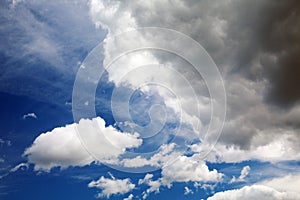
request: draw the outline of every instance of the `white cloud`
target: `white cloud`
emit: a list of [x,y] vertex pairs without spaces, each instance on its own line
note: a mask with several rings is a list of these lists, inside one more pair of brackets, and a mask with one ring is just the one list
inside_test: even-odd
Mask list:
[[291,174],[281,177],[277,177],[270,180],[267,180],[259,183],[259,184],[274,188],[275,189],[282,192],[290,192],[299,194],[299,200],[300,198],[300,186],[299,188],[300,182],[300,174]]
[[230,190],[222,192],[219,192],[208,198],[208,200],[237,200],[241,199],[248,200],[258,199],[263,200],[295,200],[300,198],[299,194],[286,192],[280,192],[270,187],[265,186],[261,185],[254,185],[250,186],[244,186],[243,188],[234,190]]
[[29,168],[29,164],[27,163],[21,163],[17,165],[11,169],[10,168],[10,172],[15,172],[19,170],[20,169],[25,170],[23,169],[28,169]]
[[[210,119],[210,103],[217,101],[221,98],[210,101],[208,95],[201,95],[208,92],[203,79],[198,74],[193,66],[189,66],[178,58],[169,58],[165,55],[159,56],[150,51],[141,50],[128,53],[124,56],[118,57],[129,50],[145,46],[154,47],[158,46],[162,48],[171,45],[173,49],[178,49],[179,45],[181,48],[188,48],[190,53],[192,53],[192,57],[199,58],[198,54],[193,54],[192,46],[185,44],[181,44],[178,38],[169,39],[170,35],[164,35],[162,31],[151,34],[146,34],[141,31],[130,32],[130,37],[118,38],[114,40],[108,40],[112,35],[130,29],[138,27],[136,20],[141,20],[135,15],[135,11],[144,9],[149,6],[149,8],[160,9],[159,5],[164,6],[168,6],[169,2],[165,1],[162,3],[156,0],[154,4],[142,4],[138,2],[133,3],[118,1],[103,2],[98,0],[92,0],[89,5],[90,7],[90,13],[95,24],[105,28],[110,31],[104,44],[104,60],[103,64],[106,68],[113,61],[107,70],[109,74],[109,80],[113,81],[117,86],[125,83],[134,89],[150,81],[156,84],[156,89],[160,95],[165,99],[166,105],[174,110],[176,114],[181,118],[182,122],[191,125],[195,132],[194,137],[198,137],[198,132],[203,133],[209,127],[202,127],[202,122],[199,116],[201,112],[201,119]],[[176,5],[180,11],[188,12],[188,9],[184,3],[176,0]],[[221,26],[217,31],[219,35],[222,31],[221,25],[226,23],[219,19],[215,23]],[[214,113],[218,113],[222,111],[223,107],[219,105],[219,108],[214,107]],[[170,91],[175,94],[178,102],[174,101],[174,96],[170,95]],[[178,44],[173,43],[168,41],[168,39],[178,41]],[[211,125],[211,127],[219,127],[220,123]],[[153,10],[155,15],[158,15],[157,10]],[[187,66],[183,70],[182,65]]]
[[246,176],[249,174],[251,169],[250,166],[244,166],[242,170],[241,171],[240,175],[237,179],[235,176],[231,179],[230,183],[238,182],[242,182],[245,181]]
[[186,186],[184,188],[184,195],[193,194],[193,191],[189,188]]
[[218,182],[222,180],[223,174],[214,169],[210,171],[204,161],[199,159],[199,158],[195,153],[193,156],[189,157],[181,155],[177,157],[177,159],[167,164],[162,166],[161,178],[156,180],[152,180],[153,176],[152,174],[146,174],[144,178],[139,180],[139,184],[145,184],[150,187],[143,193],[145,199],[150,193],[154,192],[156,193],[160,192],[160,188],[163,186],[170,188],[172,187],[172,183],[177,182],[199,182],[203,183],[208,182]]
[[30,113],[23,115],[23,119],[29,118],[33,118],[37,119],[37,115],[34,113]]
[[94,187],[98,188],[102,190],[98,195],[99,198],[104,197],[108,198],[112,195],[123,194],[125,194],[135,188],[135,184],[132,184],[129,178],[125,179],[115,179],[112,175],[111,179],[101,176],[98,181],[93,181],[88,184],[88,187]]
[[133,194],[130,194],[128,197],[123,199],[124,200],[132,200],[133,198]]
[[249,174],[251,169],[250,166],[247,166],[243,167],[243,168],[239,177],[240,180],[244,180],[247,175]]
[[175,151],[174,149],[176,145],[175,143],[171,143],[169,144],[163,144],[159,149],[157,153],[152,156],[148,159],[144,157],[140,156],[128,159],[123,159],[120,163],[126,167],[133,167],[131,168],[138,167],[148,166],[161,167],[166,166],[169,164],[167,163],[172,163],[178,156],[182,155],[182,152]]
[[120,4],[122,3],[118,1],[110,1],[108,2],[96,0],[91,0],[89,3],[90,11],[90,15],[93,21],[97,27],[101,27],[108,30],[113,33],[116,34],[129,29],[136,27],[136,23],[134,18],[132,17],[130,12],[125,10],[124,12],[120,12],[124,5]]
[[205,161],[199,159],[198,155],[194,154],[193,156],[189,157],[185,156],[181,156],[172,163],[162,169],[162,181],[165,185],[169,185],[173,182],[190,182],[188,181],[197,182],[217,182],[222,180],[223,174],[214,169],[210,171],[205,163]]
[[[243,148],[238,145],[232,143],[228,144],[227,143],[219,142],[215,145],[213,151],[207,155],[206,160],[212,162],[220,162],[235,163],[244,161],[249,160],[255,160],[271,162],[289,161],[296,160],[300,159],[300,154],[299,149],[298,142],[295,138],[296,130],[292,130],[280,128],[275,129],[261,130],[252,139],[253,144],[252,144],[247,148]],[[190,147],[193,152],[198,152],[205,151],[206,147],[200,144],[194,144],[190,146]],[[272,137],[273,133],[277,135],[276,137]],[[231,137],[235,137],[233,134]]]
[[153,174],[146,174],[144,178],[143,179],[139,179],[138,183],[139,185],[144,183],[148,183],[150,179],[151,180],[153,178]]
[[[250,200],[254,199],[269,200],[293,200],[300,199],[300,174],[291,174],[281,177],[277,177],[257,183],[254,185],[249,186],[245,186],[240,189],[230,190],[217,193],[207,200],[230,200],[241,199]],[[241,176],[247,174],[248,170],[244,170],[244,173],[241,173]]]
[[[97,161],[103,162],[107,161],[116,160],[119,155],[123,154],[126,148],[138,147],[142,142],[142,140],[138,138],[137,134],[122,133],[111,126],[105,127],[105,122],[102,118],[98,117],[93,119],[81,119],[78,124],[73,124],[62,127],[56,128],[49,132],[42,134],[36,138],[32,146],[26,149],[24,153],[28,158],[28,162],[35,164],[34,170],[43,170],[48,171],[54,167],[60,167],[65,168],[71,166],[83,166],[91,163],[94,159],[86,150],[81,142],[84,138],[87,141],[97,140],[93,143],[85,143],[88,150],[91,150],[97,153]],[[81,137],[80,141],[77,131],[81,131],[84,130],[84,135],[86,138]]]

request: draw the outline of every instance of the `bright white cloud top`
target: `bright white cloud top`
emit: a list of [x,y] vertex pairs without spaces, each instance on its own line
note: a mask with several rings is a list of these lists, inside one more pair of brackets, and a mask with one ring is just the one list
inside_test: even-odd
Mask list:
[[28,157],[28,162],[35,164],[35,170],[49,170],[54,167],[60,167],[65,168],[71,166],[82,166],[87,165],[94,161],[95,161],[90,153],[84,147],[77,132],[79,128],[83,128],[90,140],[98,139],[94,146],[90,146],[89,149],[93,149],[98,152],[97,156],[101,156],[101,160],[104,162],[108,162],[116,160],[118,156],[124,153],[126,148],[138,147],[143,141],[139,139],[137,134],[121,133],[111,126],[105,127],[105,122],[102,118],[98,117],[91,120],[87,119],[83,119],[77,124],[73,124],[58,128],[53,129],[51,132],[44,133],[37,137],[32,146],[27,149],[23,154]]
[[[112,175],[111,178],[106,178],[102,176],[97,181],[93,181],[88,184],[88,187],[94,187],[98,188],[102,190],[98,195],[99,198],[104,197],[108,198],[112,195],[120,194],[124,194],[127,193],[135,188],[135,184],[132,184],[129,178],[125,179],[115,179]],[[131,198],[133,197],[129,196],[129,200]]]

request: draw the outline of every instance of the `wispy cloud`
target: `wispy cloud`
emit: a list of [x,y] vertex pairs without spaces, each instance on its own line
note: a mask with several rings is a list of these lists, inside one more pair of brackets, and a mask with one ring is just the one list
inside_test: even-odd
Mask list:
[[22,116],[24,117],[22,117],[24,120],[28,118],[33,118],[37,119],[38,118],[36,114],[34,113],[29,113]]

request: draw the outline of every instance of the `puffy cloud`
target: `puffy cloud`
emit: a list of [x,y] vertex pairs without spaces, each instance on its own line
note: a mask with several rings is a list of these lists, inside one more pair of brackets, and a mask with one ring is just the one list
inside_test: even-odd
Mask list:
[[247,175],[249,174],[251,169],[250,166],[247,166],[243,167],[243,168],[239,177],[240,180],[244,180]]
[[139,185],[144,183],[148,183],[150,179],[151,180],[153,178],[153,174],[146,174],[144,178],[143,179],[139,179],[138,183]]
[[160,147],[158,151],[148,159],[140,155],[136,157],[132,158],[129,159],[125,158],[121,160],[121,164],[125,166],[125,167],[129,167],[133,168],[147,166],[162,167],[167,165],[172,162],[178,158],[178,156],[182,155],[182,152],[176,151],[175,148],[176,144],[175,143],[172,143],[168,144],[164,144]]
[[[230,190],[222,192],[218,192],[207,200],[216,200],[223,199],[221,200],[232,199],[252,199],[273,200],[271,199],[278,200],[293,200],[300,199],[300,191],[299,187],[300,181],[300,174],[290,174],[285,176],[272,178],[273,179],[263,181],[250,186],[245,186],[240,189]],[[249,170],[244,170],[244,173],[241,173],[241,176],[247,172]]]
[[222,192],[219,192],[208,198],[208,200],[236,200],[240,199],[251,200],[255,199],[268,200],[293,200],[298,199],[300,198],[299,194],[284,192],[280,192],[272,188],[266,186],[260,185],[254,185],[252,186],[244,186],[243,188],[234,190],[230,190]]
[[[32,146],[25,150],[24,155],[28,157],[28,162],[35,164],[35,170],[45,170],[47,171],[54,167],[60,167],[65,168],[71,166],[81,166],[89,164],[95,160],[90,153],[86,149],[97,152],[97,161],[103,162],[111,160],[116,160],[119,155],[123,154],[126,148],[138,147],[142,142],[142,140],[137,138],[137,134],[122,133],[111,126],[105,127],[105,122],[102,118],[98,117],[93,119],[81,119],[78,124],[73,124],[62,127],[56,128],[49,132],[42,134],[36,138]],[[85,148],[82,140],[76,131],[85,130],[84,136],[85,134],[86,140],[98,140],[94,143],[85,143],[85,145],[93,145]]]
[[197,154],[192,155],[194,156],[189,157],[181,155],[171,162],[162,166],[161,176],[162,177],[156,180],[152,180],[153,176],[152,174],[146,174],[144,178],[139,180],[139,184],[145,184],[150,187],[143,193],[145,199],[150,193],[154,192],[156,193],[160,192],[160,187],[165,186],[171,189],[173,182],[199,182],[203,183],[208,182],[218,182],[222,180],[223,174],[214,169],[215,170],[209,170],[208,167],[203,160],[200,160]]
[[[286,130],[281,128],[264,131],[259,131],[257,135],[253,136],[252,140],[252,144],[247,148],[242,148],[238,145],[230,143],[225,143],[220,142],[215,145],[213,150],[207,155],[206,160],[213,162],[222,162],[233,163],[240,162],[248,160],[255,160],[273,162],[287,161],[296,160],[300,159],[299,146],[298,147],[299,141],[295,138],[296,130]],[[191,144],[191,150],[195,152],[200,152],[204,150],[204,152],[206,147],[199,144]],[[272,137],[275,133],[276,137]],[[234,137],[234,135],[231,136]]]
[[245,181],[246,176],[248,176],[248,173],[249,175],[251,169],[250,166],[244,166],[242,170],[241,171],[240,176],[238,178],[234,177],[231,179],[230,183],[239,182]]
[[265,180],[265,181],[258,183],[269,187],[271,187],[282,192],[290,192],[299,194],[299,197],[297,198],[300,198],[300,190],[299,186],[300,182],[300,174],[290,174],[285,176],[273,178],[269,180]]
[[134,194],[130,194],[128,197],[123,199],[124,200],[132,200],[134,196],[132,195]]
[[190,182],[188,181],[196,182],[194,181],[200,182],[198,181],[205,182],[217,182],[221,180],[223,175],[216,170],[215,169],[210,171],[205,163],[205,161],[199,159],[198,155],[194,153],[194,155],[190,157],[184,156],[179,156],[174,162],[167,166],[162,169],[162,182],[167,185],[169,185],[173,182]]
[[186,186],[184,188],[184,195],[193,194],[193,191],[189,188]]
[[[93,188],[91,187],[95,187],[102,190],[98,195],[99,198],[104,197],[108,198],[112,195],[125,194],[134,189],[135,188],[135,184],[132,184],[129,178],[125,179],[117,179],[112,176],[111,175],[111,180],[110,178],[106,178],[102,176],[96,181],[93,181],[88,184],[88,187]],[[132,195],[133,194],[129,195],[128,199],[132,199]]]

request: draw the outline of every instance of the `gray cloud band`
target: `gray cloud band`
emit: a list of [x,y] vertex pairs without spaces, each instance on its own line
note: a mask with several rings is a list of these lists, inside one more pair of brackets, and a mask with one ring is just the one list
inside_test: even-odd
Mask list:
[[[223,80],[217,67],[209,55],[201,45],[186,35],[170,29],[150,27],[151,28],[141,28],[122,33],[111,37],[107,37],[104,41],[95,47],[88,55],[82,64],[77,74],[73,89],[72,108],[74,120],[77,122],[83,118],[92,118],[96,117],[95,102],[95,96],[97,87],[100,79],[120,58],[126,56],[135,51],[140,51],[150,49],[165,51],[176,55],[190,63],[197,72],[203,77],[210,95],[211,111],[211,115],[209,125],[205,133],[198,131],[199,138],[203,147],[198,159],[203,159],[212,149],[218,140],[224,124],[226,113],[226,95]],[[98,155],[98,149],[88,147],[94,146],[98,139],[104,140],[100,130],[97,134],[88,132],[88,130],[82,130],[77,126],[78,136],[86,149],[97,161],[101,162]],[[116,98],[120,92],[120,88],[116,86],[113,92],[111,105],[115,120],[118,122],[118,117],[120,112],[125,112],[126,119],[131,119],[128,107],[131,94],[127,95],[127,107],[118,107]],[[134,69],[130,69],[124,71],[122,76],[130,75],[130,73],[137,75],[144,72],[156,76],[150,71],[160,67],[156,64],[142,63]],[[136,83],[139,87],[144,84],[153,84],[162,85],[173,93],[172,86],[162,79],[150,82],[140,80]],[[193,85],[177,72],[178,79],[182,79],[183,83],[187,84],[189,89],[194,92],[195,109],[197,109],[198,103],[198,98],[193,89]],[[136,168],[130,169],[123,166],[114,165],[108,165],[119,170],[133,172],[137,172]],[[103,57],[109,50],[110,44],[117,44],[123,48],[116,48],[109,52],[111,56]],[[140,156],[140,153],[126,152],[131,157]],[[138,41],[130,43],[132,45],[120,45],[126,41]],[[144,168],[138,172],[144,172],[149,171],[149,168]],[[179,48],[184,45],[189,47],[189,50]],[[150,116],[152,119],[148,127],[153,125],[154,119]],[[175,94],[178,98],[180,102],[180,94]],[[145,127],[139,127],[139,130],[143,131]],[[111,148],[113,152],[115,148],[112,143]],[[153,128],[154,132],[161,130]],[[156,134],[157,133],[151,133],[149,137]],[[121,80],[123,77],[116,77]],[[142,36],[144,40],[139,40]],[[158,126],[163,126],[163,123]]]

